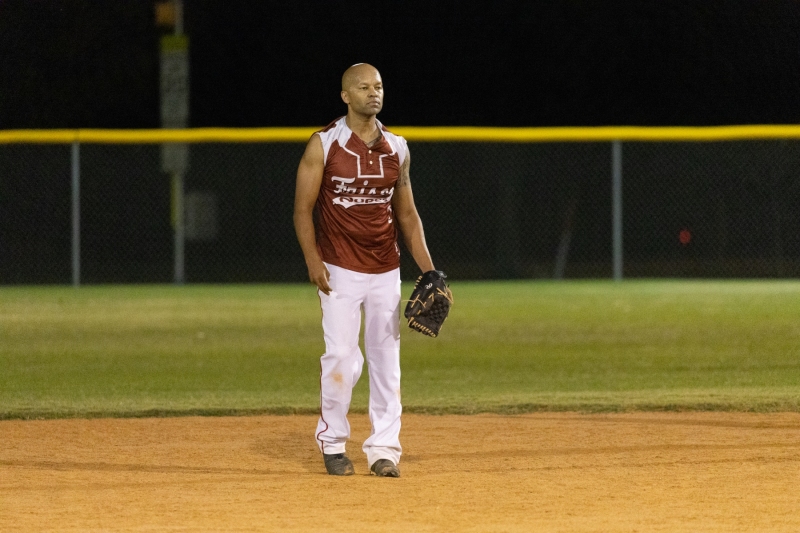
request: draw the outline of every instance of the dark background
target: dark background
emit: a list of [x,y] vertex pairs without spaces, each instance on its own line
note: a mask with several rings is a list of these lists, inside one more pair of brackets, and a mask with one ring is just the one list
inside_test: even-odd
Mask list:
[[[346,112],[339,96],[341,73],[354,62],[370,62],[382,71],[387,100],[380,119],[390,127],[450,125],[525,126],[800,124],[800,0],[568,0],[487,2],[418,0],[356,3],[338,0],[185,0],[185,30],[190,40],[190,126],[322,126]],[[438,265],[456,279],[485,278],[610,277],[612,273],[610,143],[412,143],[416,204],[426,225],[426,239]],[[800,140],[693,143],[624,143],[623,209],[625,277],[800,277]],[[0,0],[0,128],[159,128],[159,37],[167,30],[156,26],[154,0]],[[214,196],[219,229],[216,237],[187,239],[185,252],[187,282],[306,281],[306,271],[291,222],[294,176],[304,143],[194,143],[183,189]],[[80,237],[81,281],[87,283],[172,281],[174,272],[171,179],[162,169],[160,145],[80,144]],[[0,144],[0,283],[70,283],[72,271],[71,147],[65,144]],[[404,254],[403,274],[413,279],[417,269]],[[687,231],[691,242],[678,240]]]
[[[346,111],[338,96],[340,75],[349,64],[369,61],[382,71],[387,91],[383,122],[390,125],[481,125],[506,126],[615,125],[699,125],[800,122],[800,3],[795,0],[619,0],[507,1],[496,2],[411,0],[387,2],[296,0],[287,1],[185,0],[185,31],[190,37],[191,69],[191,126],[320,126]],[[158,39],[153,0],[0,0],[0,128],[158,128]]]

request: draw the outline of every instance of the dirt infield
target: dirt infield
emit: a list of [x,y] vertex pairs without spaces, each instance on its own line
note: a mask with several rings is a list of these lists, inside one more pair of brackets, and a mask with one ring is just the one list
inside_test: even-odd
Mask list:
[[356,475],[348,478],[327,477],[313,440],[314,416],[271,416],[224,418],[113,419],[0,422],[0,531],[155,531],[510,532],[783,531],[800,532],[800,414],[644,413],[590,415],[552,413],[512,416],[404,416],[402,478],[382,479],[369,476],[360,444],[370,432],[366,415],[351,416],[354,440],[348,449],[356,467]]

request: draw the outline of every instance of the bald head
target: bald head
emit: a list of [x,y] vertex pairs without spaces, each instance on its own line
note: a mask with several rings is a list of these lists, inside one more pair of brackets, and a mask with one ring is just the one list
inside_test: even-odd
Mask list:
[[384,92],[381,76],[376,68],[366,63],[360,63],[347,68],[342,77],[342,85],[341,98],[348,106],[348,115],[364,117],[374,117],[382,110]]
[[346,91],[355,85],[356,85],[363,79],[376,77],[380,80],[381,79],[380,74],[376,68],[371,65],[364,63],[358,63],[348,68],[344,73],[342,77],[342,91]]

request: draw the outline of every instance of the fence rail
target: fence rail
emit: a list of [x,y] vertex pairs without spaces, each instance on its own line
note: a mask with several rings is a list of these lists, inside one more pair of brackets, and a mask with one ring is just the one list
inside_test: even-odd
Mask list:
[[[435,262],[458,278],[681,277],[784,277],[800,275],[800,126],[742,126],[655,128],[633,127],[567,128],[528,128],[398,127],[391,130],[407,138],[413,153],[412,183]],[[0,130],[0,283],[48,283],[304,281],[305,270],[291,224],[294,176],[305,143],[316,128],[196,129],[178,130]],[[165,165],[164,147],[186,146],[184,164]],[[406,255],[403,264],[407,277],[416,274]]]
[[[466,127],[445,126],[441,127],[392,127],[392,131],[410,141],[423,142],[510,142],[527,143],[629,141],[672,142],[800,139],[800,125],[727,125],[700,127],[653,127],[631,126],[579,127]],[[262,128],[210,128],[121,130],[103,129],[4,130],[0,130],[0,144],[25,143],[42,143],[69,144],[73,143],[134,144],[231,142],[305,142],[318,127],[266,127]]]

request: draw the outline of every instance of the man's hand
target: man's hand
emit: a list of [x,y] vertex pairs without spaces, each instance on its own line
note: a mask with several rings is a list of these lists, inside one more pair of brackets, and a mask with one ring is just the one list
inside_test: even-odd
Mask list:
[[329,295],[332,289],[329,284],[330,274],[324,263],[321,260],[308,265],[309,278],[311,282],[317,286],[320,291],[327,295]]

